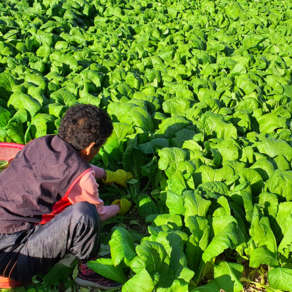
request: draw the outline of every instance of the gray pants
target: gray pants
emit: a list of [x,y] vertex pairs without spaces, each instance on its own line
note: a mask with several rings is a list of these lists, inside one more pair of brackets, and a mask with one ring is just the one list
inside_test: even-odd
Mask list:
[[77,257],[77,259],[86,261],[95,258],[98,254],[100,246],[100,233],[101,225],[99,216],[95,206],[86,202],[79,202],[68,207],[61,213],[44,225],[37,225],[31,229],[11,234],[0,234],[0,276],[8,277],[14,280],[28,281],[35,275],[45,271],[64,257],[66,253],[70,253]]

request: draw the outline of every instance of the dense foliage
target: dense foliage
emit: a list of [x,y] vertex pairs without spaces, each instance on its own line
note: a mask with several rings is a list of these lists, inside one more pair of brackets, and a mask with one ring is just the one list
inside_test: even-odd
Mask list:
[[[240,280],[244,263],[261,272],[262,265],[268,266],[269,291],[292,291],[292,265],[291,261],[292,225],[291,117],[292,103],[291,67],[292,63],[292,3],[288,1],[242,1],[222,0],[211,1],[141,0],[1,0],[0,6],[0,141],[12,141],[23,144],[43,135],[55,133],[61,118],[68,107],[77,103],[91,103],[103,108],[113,117],[114,132],[96,158],[95,163],[111,170],[123,168],[134,173],[135,179],[131,180],[127,191],[111,188],[106,190],[131,197],[136,204],[140,215],[150,224],[147,234],[138,234],[122,227],[114,228],[110,240],[111,258],[102,258],[91,264],[94,269],[105,276],[123,283],[123,291],[143,292],[152,291],[214,291],[238,292],[244,289]],[[213,279],[210,283],[197,288],[203,278]]]

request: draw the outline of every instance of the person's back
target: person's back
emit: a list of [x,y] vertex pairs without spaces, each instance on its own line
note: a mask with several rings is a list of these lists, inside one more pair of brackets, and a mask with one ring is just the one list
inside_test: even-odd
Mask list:
[[71,145],[61,139],[58,136],[48,135],[34,140],[27,144],[12,162],[10,166],[0,174],[0,233],[12,233],[33,227],[33,225],[42,221],[42,216],[46,214],[50,214],[54,205],[62,198],[77,177],[90,169],[89,163],[85,161]]

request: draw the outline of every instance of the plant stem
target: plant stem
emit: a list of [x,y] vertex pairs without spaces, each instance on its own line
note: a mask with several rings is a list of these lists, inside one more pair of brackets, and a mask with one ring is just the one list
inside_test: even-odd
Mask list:
[[252,281],[243,277],[241,279],[240,277],[240,282],[248,282],[249,284],[253,284],[257,286],[258,287],[263,288],[267,288],[267,287],[271,290],[276,291],[274,292],[278,292],[280,290],[276,290],[272,288],[269,286],[262,284],[261,284],[257,282]]
[[146,185],[142,191],[141,192],[142,194],[145,190],[146,191],[150,184],[150,179],[149,179]]
[[265,271],[262,265],[260,268],[260,273],[262,278],[261,279],[261,284],[264,285],[265,283]]

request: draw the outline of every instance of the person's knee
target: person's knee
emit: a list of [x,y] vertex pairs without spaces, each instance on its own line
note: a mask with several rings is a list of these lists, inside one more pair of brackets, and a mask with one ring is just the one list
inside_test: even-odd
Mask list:
[[89,202],[84,201],[82,202],[78,202],[70,206],[74,209],[75,214],[76,213],[78,212],[82,214],[87,213],[97,213],[97,209],[96,209],[95,205],[89,203]]
[[87,202],[78,202],[69,207],[73,207],[71,210],[70,234],[74,235],[71,241],[70,239],[71,244],[68,248],[69,251],[76,256],[79,260],[88,260],[93,258],[97,256],[100,246],[100,239],[101,221],[99,215],[95,206]]
[[73,218],[78,220],[85,221],[89,221],[93,223],[95,225],[99,225],[100,223],[100,218],[97,210],[95,205],[91,204],[87,202],[80,202],[76,203],[71,206],[72,210],[71,209]]

